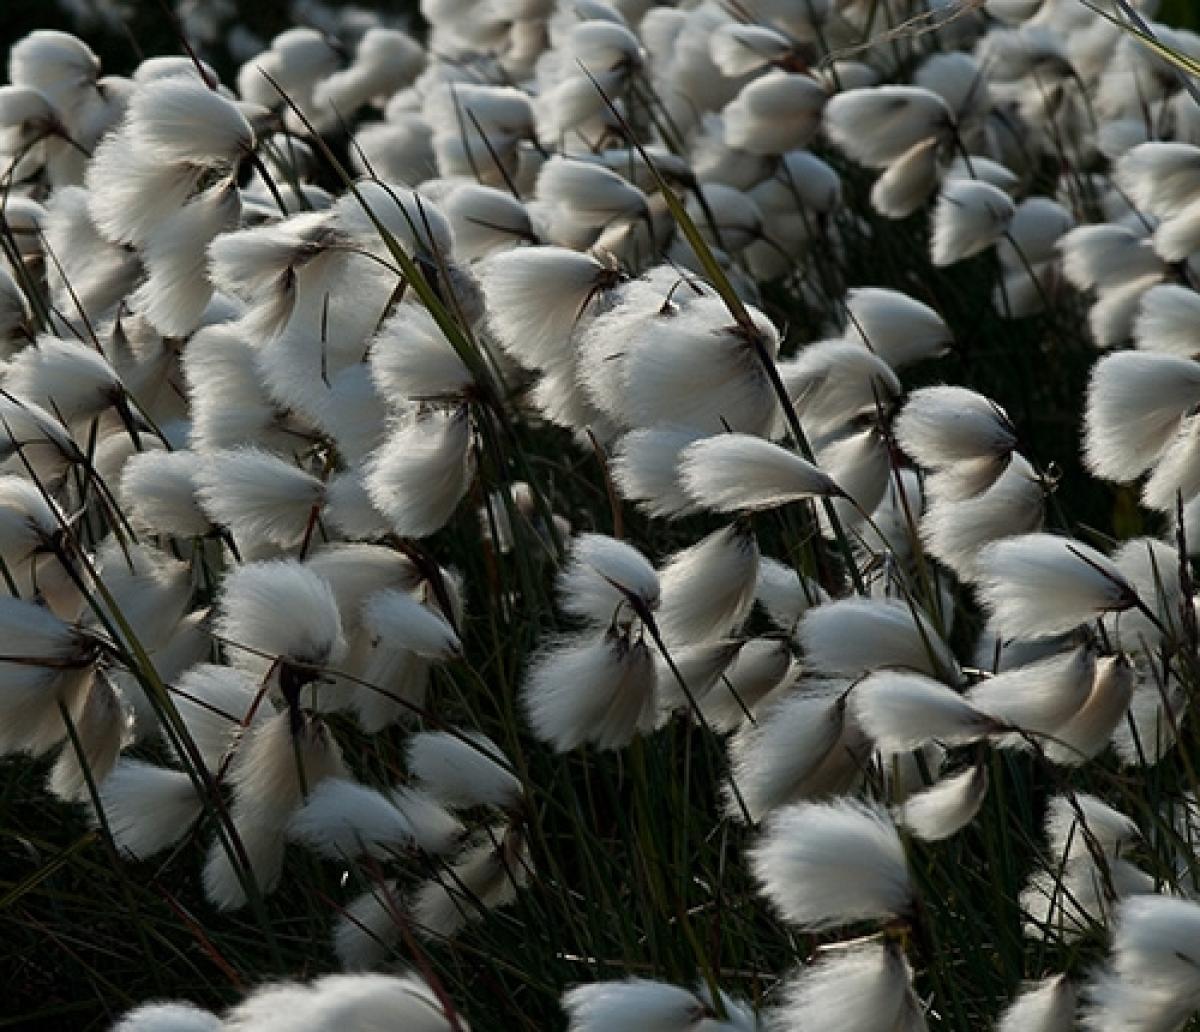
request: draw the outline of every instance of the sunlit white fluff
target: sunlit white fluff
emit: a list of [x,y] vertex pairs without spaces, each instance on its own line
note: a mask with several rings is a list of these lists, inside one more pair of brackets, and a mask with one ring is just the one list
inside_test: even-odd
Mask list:
[[436,412],[401,423],[371,460],[366,486],[373,503],[388,519],[397,534],[410,537],[424,537],[433,534],[448,522],[468,487],[474,471],[474,462],[471,447],[471,424],[464,409],[452,412]]
[[664,516],[680,515],[696,506],[683,487],[678,476],[679,456],[684,449],[706,435],[698,429],[657,426],[630,431],[620,439],[611,461],[612,476],[623,497],[636,502],[651,515]]
[[416,848],[432,853],[445,852],[462,832],[462,826],[427,795],[399,788],[387,794],[345,778],[329,777],[315,787],[289,820],[288,834],[329,858],[345,860],[364,853],[379,858]]
[[1129,194],[1135,206],[1159,217],[1168,217],[1176,213],[1200,196],[1200,148],[1185,143],[1156,141],[1139,145],[1121,157],[1116,166],[1117,180]]
[[173,702],[183,722],[196,753],[207,768],[214,773],[226,764],[245,727],[255,726],[273,716],[273,706],[262,701],[260,686],[253,678],[240,668],[200,662],[181,675],[176,684]]
[[697,543],[674,554],[660,571],[661,599],[658,621],[666,638],[673,642],[697,642],[725,636],[745,619],[753,603],[759,563],[759,550],[754,536],[738,525],[731,525],[713,532]]
[[1015,214],[1014,204],[1007,194],[990,184],[972,180],[949,181],[943,188],[934,212],[931,245],[931,255],[934,266],[948,266],[982,252],[1002,237]]
[[555,156],[546,161],[539,172],[536,189],[539,200],[559,208],[569,222],[587,228],[600,228],[617,219],[638,217],[647,211],[647,200],[642,192],[617,173],[599,164]]
[[474,184],[467,184],[453,191],[443,203],[442,207],[453,228],[455,253],[459,257],[467,260],[484,257],[496,251],[509,249],[521,243],[537,243],[529,213],[524,204],[505,191],[492,187]]
[[505,809],[512,809],[521,797],[523,789],[520,780],[504,766],[508,761],[497,745],[481,732],[467,731],[456,734],[429,731],[415,733],[407,740],[406,755],[410,772],[431,796],[449,807],[467,808],[482,805],[490,805]]
[[1131,703],[1135,679],[1131,663],[1122,655],[1098,659],[1092,689],[1083,704],[1069,720],[1054,729],[1052,737],[1042,744],[1048,758],[1057,763],[1074,766],[1081,765],[1097,755],[1105,748],[1124,719]]
[[908,915],[913,900],[904,851],[895,827],[884,809],[845,797],[828,803],[801,802],[776,811],[768,821],[766,832],[751,852],[751,866],[764,894],[788,922],[813,931],[863,920],[881,920]]
[[1171,440],[1185,414],[1200,401],[1200,364],[1174,355],[1132,351],[1105,356],[1093,369],[1088,391],[1085,421],[1085,455],[1090,467],[1099,475],[1118,480],[1132,479],[1148,468]]
[[169,1001],[146,1003],[125,1014],[115,1027],[112,1032],[219,1032],[223,1027],[221,1019],[210,1011],[203,1010],[190,1003]]
[[976,496],[962,499],[940,495],[933,497],[921,518],[920,533],[929,553],[945,563],[961,577],[969,580],[975,578],[980,550],[989,543],[1003,538],[1035,532],[1042,527],[1045,491],[1042,481],[1024,458],[1015,452],[993,485]]
[[988,789],[988,775],[986,766],[978,765],[955,775],[942,778],[929,787],[909,797],[895,812],[896,823],[918,837],[927,841],[938,841],[952,836],[969,824],[978,813]]
[[684,488],[701,508],[724,513],[773,508],[807,498],[836,496],[842,492],[829,476],[812,463],[780,446],[749,434],[729,433],[706,438],[691,444],[680,453],[679,476]]
[[622,981],[601,982],[579,985],[563,994],[562,1005],[568,1016],[568,1032],[615,1032],[619,1029],[634,1028],[648,1032],[737,1032],[747,1027],[753,1027],[753,1017],[748,1008],[722,994],[724,1006],[730,1020],[719,1020],[704,988],[694,992],[665,983],[639,978],[629,978]]
[[874,413],[879,403],[885,404],[901,392],[899,380],[889,364],[855,340],[823,340],[803,348],[796,357],[778,364],[780,375],[806,429],[817,432],[840,429],[847,420],[859,414]]
[[994,401],[969,389],[956,386],[941,385],[918,389],[912,393],[895,423],[896,442],[921,466],[939,470],[956,462],[1007,455],[1016,446],[1016,432],[1006,412]]
[[987,546],[980,555],[978,564],[981,601],[1002,634],[1023,638],[1041,639],[1064,633],[1107,612],[1132,608],[1137,596],[1120,572],[1107,557],[1081,542],[1052,534],[1036,533],[1006,539]]
[[175,76],[158,80],[135,91],[129,110],[131,144],[136,148],[145,148],[147,155],[160,162],[208,164],[217,161],[231,161],[253,148],[255,140],[253,131],[237,106],[195,78]]
[[[846,727],[845,686],[842,682],[804,682],[799,688],[770,703],[756,715],[756,722],[745,726],[730,739],[729,750],[732,779],[742,799],[729,792],[726,809],[732,817],[742,818],[742,802],[753,820],[760,820],[771,810],[810,795],[818,796],[847,787],[822,776],[825,763],[837,749]],[[855,771],[854,758],[850,757],[849,774]]]
[[345,645],[336,601],[327,582],[300,563],[290,560],[275,560],[242,565],[228,574],[224,582],[216,625],[216,632],[228,641],[227,648],[231,662],[261,676],[272,664],[272,657],[279,657],[294,663],[315,666],[336,662],[344,652]]
[[1063,258],[1063,271],[1068,281],[1081,290],[1118,287],[1137,279],[1163,271],[1163,263],[1154,253],[1142,230],[1122,224],[1109,223],[1075,228],[1064,235],[1057,244]]
[[480,281],[488,304],[489,323],[501,345],[521,363],[532,368],[541,368],[569,357],[568,343],[580,320],[608,286],[615,284],[615,274],[591,256],[559,247],[537,247],[505,251],[491,257],[479,266]]
[[857,287],[846,293],[845,304],[847,315],[846,336],[850,339],[862,339],[872,351],[894,368],[943,354],[954,343],[950,330],[940,315],[927,305],[898,291],[876,287]]
[[727,76],[733,78],[741,76],[779,60],[790,52],[791,44],[785,36],[765,26],[730,22],[715,31],[710,38],[710,55],[714,63]]
[[213,523],[227,526],[238,541],[250,544],[265,540],[286,548],[298,544],[311,529],[323,501],[325,486],[321,480],[281,457],[261,449],[248,447],[213,453],[197,464],[194,473],[198,500]]
[[934,740],[949,744],[961,744],[977,740],[996,730],[998,721],[977,709],[961,695],[947,687],[922,675],[894,670],[882,670],[874,673],[858,684],[850,696],[851,710],[856,720],[881,751],[888,753],[908,752]]
[[[754,330],[735,325],[721,300],[704,298],[691,302],[674,317],[645,328],[632,344],[624,365],[626,413],[634,425],[649,426],[661,423],[688,426],[714,433],[729,430],[761,435],[771,427],[776,414],[776,400],[758,351],[773,359],[779,344],[778,331],[764,314],[753,312]],[[757,344],[750,339],[751,333],[757,334]]]
[[124,389],[116,373],[100,352],[86,344],[44,335],[38,338],[36,345],[23,349],[9,366],[5,380],[5,389],[24,401],[31,402],[55,412],[68,422],[97,415],[122,397]]
[[996,1032],[1070,1032],[1074,1027],[1077,993],[1075,984],[1067,975],[1053,975],[1025,989],[1000,1015]]
[[632,615],[629,611],[630,599],[636,599],[647,611],[657,608],[660,598],[660,587],[657,572],[642,554],[627,543],[599,534],[579,535],[572,543],[569,562],[559,571],[557,582],[560,604],[565,612],[598,626],[606,626],[618,620],[628,622]]
[[958,666],[952,653],[928,617],[902,600],[849,597],[809,609],[799,623],[798,634],[808,667],[829,674],[858,675],[880,667],[905,668],[953,682],[958,677]]
[[[238,747],[229,775],[233,790],[230,816],[244,847],[255,880],[261,892],[271,892],[281,875],[287,822],[293,811],[324,778],[344,775],[340,751],[326,727],[307,721],[295,732],[292,714],[283,711],[258,725]],[[228,854],[219,839],[210,848],[203,876],[206,897],[221,910],[236,909],[246,903],[245,889]]]
[[755,154],[779,154],[808,145],[816,133],[827,97],[822,85],[809,75],[793,74],[780,70],[774,70],[752,80],[742,88],[738,95],[723,111],[725,142],[729,147]]
[[646,644],[623,635],[611,633],[596,640],[585,638],[545,648],[533,661],[527,673],[521,694],[525,712],[538,737],[563,753],[589,742],[602,749],[622,748],[636,735],[653,729],[657,696],[657,683],[654,659]]
[[792,665],[792,658],[786,639],[755,638],[745,643],[717,682],[700,702],[700,710],[706,722],[717,731],[733,730],[747,720],[747,713],[751,713],[783,683]]
[[852,158],[869,167],[885,167],[918,142],[931,137],[945,138],[951,126],[951,115],[942,97],[918,86],[887,85],[873,88],[847,90],[831,98],[824,111],[824,129],[835,144]]
[[401,590],[387,589],[371,595],[363,604],[361,614],[363,626],[377,638],[382,639],[388,648],[404,649],[430,660],[445,660],[461,656],[462,646],[457,634],[446,619],[411,595]]
[[1152,287],[1141,296],[1139,311],[1135,321],[1133,333],[1137,345],[1141,350],[1159,351],[1185,358],[1193,358],[1200,354],[1200,293],[1178,284],[1161,284]]
[[828,596],[818,584],[778,561],[767,557],[762,557],[759,566],[755,597],[777,629],[791,634],[802,616],[810,608],[828,601]]
[[1136,841],[1140,836],[1136,823],[1095,796],[1076,792],[1073,796],[1059,795],[1050,800],[1046,817],[1046,831],[1049,847],[1054,857],[1070,860],[1094,855],[1097,850],[1106,855],[1117,855],[1122,848]]
[[141,859],[151,856],[178,841],[198,818],[203,808],[203,801],[188,775],[182,771],[161,767],[135,759],[121,759],[100,785],[100,797],[107,825],[119,850]]
[[1091,690],[1095,673],[1095,655],[1089,647],[1082,646],[1069,652],[1005,671],[974,686],[967,694],[972,705],[1006,723],[1028,732],[1050,734],[1075,716],[1086,702]]
[[1200,964],[1196,945],[1200,938],[1200,907],[1194,902],[1147,894],[1122,901],[1117,908],[1116,925],[1109,964],[1084,987],[1084,1027],[1091,1032],[1116,1032],[1117,1028],[1144,1032],[1164,1032],[1181,1027],[1200,1004]]
[[912,972],[902,950],[893,942],[860,942],[856,944],[837,944],[818,952],[813,963],[802,969],[785,984],[783,1001],[770,1013],[770,1029],[841,1029],[851,1032],[917,1032],[925,1027],[920,1003],[911,984]]
[[941,175],[940,154],[940,141],[934,136],[919,141],[896,159],[879,177],[872,186],[870,197],[873,208],[882,215],[897,219],[906,218],[921,209],[938,188]]

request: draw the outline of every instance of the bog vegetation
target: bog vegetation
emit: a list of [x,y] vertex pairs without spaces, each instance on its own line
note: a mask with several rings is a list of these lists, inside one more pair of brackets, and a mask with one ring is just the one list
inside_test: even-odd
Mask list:
[[[424,0],[422,29],[308,3],[300,24],[258,47],[230,5],[186,5],[170,23],[177,53],[110,70],[78,35],[39,29],[14,42],[0,99],[0,916],[7,986],[1,1026],[134,1032],[563,1029],[579,1032],[1173,1031],[1200,1010],[1200,737],[1190,712],[1200,681],[1194,562],[1200,540],[1200,36],[1156,21],[1153,0],[686,0]],[[245,61],[224,83],[204,55],[218,44]]]

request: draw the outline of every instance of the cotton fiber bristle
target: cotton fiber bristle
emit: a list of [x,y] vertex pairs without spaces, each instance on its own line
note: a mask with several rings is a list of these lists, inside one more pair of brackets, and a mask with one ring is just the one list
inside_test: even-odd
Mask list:
[[953,342],[949,329],[941,316],[928,306],[899,292],[883,288],[861,287],[849,291],[846,297],[847,324],[846,333],[850,339],[860,339],[876,354],[894,368],[942,354]]
[[997,1026],[997,1032],[1069,1032],[1074,1026],[1077,992],[1075,984],[1065,975],[1055,975],[1033,985],[1020,994],[1004,1011]]
[[748,641],[739,650],[733,661],[723,672],[720,678],[700,702],[700,709],[706,721],[717,730],[734,730],[782,684],[792,666],[792,658],[786,640],[761,638]]
[[219,1032],[223,1027],[221,1020],[217,1015],[185,1002],[157,1002],[142,1005],[126,1014],[114,1028],[112,1032]]
[[828,601],[828,596],[820,586],[774,559],[762,557],[759,567],[755,597],[777,629],[792,634],[800,619],[808,609]]
[[775,444],[747,434],[721,434],[695,442],[680,453],[679,476],[685,490],[700,507],[719,512],[733,512],[774,508],[787,503],[808,498],[838,496],[842,491],[829,477],[813,464]]
[[934,266],[947,266],[976,255],[996,243],[1003,235],[1015,215],[1014,202],[1002,191],[986,182],[959,180],[947,184],[942,190],[934,216],[931,256]]
[[600,639],[569,642],[547,649],[536,659],[526,677],[523,693],[524,708],[537,736],[561,753],[589,742],[604,750],[627,746],[634,736],[653,729],[657,699],[657,681],[654,660],[646,644],[611,634]]
[[928,618],[902,601],[849,598],[809,609],[799,623],[798,636],[810,667],[826,673],[853,676],[884,666],[905,668],[937,677],[956,678],[958,663]]
[[777,811],[768,822],[765,834],[751,854],[753,870],[765,894],[784,919],[802,929],[815,931],[863,920],[882,920],[907,914],[913,899],[904,850],[893,823],[883,810],[850,798],[827,803],[799,803]]
[[362,604],[362,625],[374,636],[385,641],[389,648],[402,648],[429,660],[445,660],[461,657],[462,646],[458,635],[445,618],[407,593],[397,590],[384,590],[372,595]]
[[484,735],[476,732],[463,732],[461,737],[449,732],[422,732],[413,735],[408,741],[407,756],[410,771],[433,797],[450,807],[468,807],[483,805],[510,808],[518,801],[522,793],[521,781],[507,769],[508,762],[497,745]]
[[194,471],[198,501],[213,523],[228,527],[236,538],[248,544],[263,540],[286,547],[298,544],[315,524],[314,510],[319,510],[323,502],[325,486],[322,481],[283,458],[260,449],[244,448],[210,454]]
[[601,535],[589,534],[577,537],[572,544],[570,561],[557,576],[557,587],[563,610],[583,620],[603,626],[623,615],[627,621],[633,614],[628,611],[635,603],[650,611],[658,607],[660,596],[659,576],[647,559],[629,544]]
[[852,158],[869,167],[883,167],[896,159],[918,141],[932,137],[944,137],[951,124],[950,112],[941,98],[928,90],[909,86],[883,86],[869,89],[853,89],[833,96],[826,108],[825,129],[835,144]]
[[1137,600],[1132,587],[1107,557],[1083,543],[1067,538],[1042,533],[1017,536],[991,544],[981,553],[978,564],[981,598],[997,627],[1005,634],[1036,640],[1063,633],[1102,614],[1131,608]]
[[924,388],[913,392],[896,422],[895,431],[899,445],[922,466],[938,469],[960,462],[1007,454],[1016,446],[1016,433],[1006,412],[997,404],[984,396],[960,387],[938,386]]
[[980,683],[967,693],[972,705],[1004,722],[1028,732],[1050,734],[1073,718],[1085,704],[1091,691],[1095,673],[1095,656],[1088,647],[1080,647],[1067,654],[1042,660],[1001,673]]
[[983,738],[1000,726],[998,721],[978,709],[952,689],[919,674],[884,670],[872,674],[858,685],[850,695],[851,708],[856,720],[881,751],[888,753],[907,752],[935,740],[948,744],[962,744]]
[[621,438],[612,461],[613,478],[624,497],[637,502],[651,515],[666,516],[680,515],[696,506],[683,487],[678,476],[679,455],[686,447],[706,436],[703,431],[687,428],[654,427],[632,431]]
[[942,778],[933,785],[909,798],[895,813],[897,823],[925,841],[936,841],[951,837],[970,823],[978,813],[988,789],[988,776],[986,767],[979,766],[950,777]]
[[601,1032],[608,1029],[636,1027],[651,1032],[676,1032],[695,1027],[710,1012],[704,1003],[687,990],[663,983],[642,979],[630,979],[620,982],[597,983],[578,986],[564,994],[562,1003],[569,1020],[569,1032]]
[[401,424],[372,458],[366,485],[372,501],[399,535],[421,538],[435,533],[450,519],[467,489],[473,474],[474,462],[471,450],[471,427],[464,411],[433,413]]
[[760,554],[755,539],[740,527],[732,525],[712,533],[696,544],[672,556],[660,572],[661,600],[658,620],[665,636],[671,641],[694,642],[723,636],[741,624],[753,604]]
[[784,988],[784,998],[772,1015],[772,1028],[785,1028],[908,1029],[917,1027],[920,1006],[911,984],[912,972],[902,952],[889,943],[836,946],[819,953],[813,963],[799,972]]

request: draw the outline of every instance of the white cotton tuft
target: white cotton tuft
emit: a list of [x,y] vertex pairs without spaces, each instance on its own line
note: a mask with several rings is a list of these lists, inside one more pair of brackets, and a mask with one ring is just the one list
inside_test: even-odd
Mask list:
[[637,1029],[641,1032],[684,1032],[708,1025],[704,1019],[712,1013],[705,1003],[690,991],[660,982],[637,978],[631,978],[623,981],[595,983],[577,986],[563,995],[562,1005],[569,1019],[568,1032],[615,1032],[619,1029]]
[[1094,652],[1087,646],[1080,646],[1072,651],[1004,671],[977,684],[966,694],[971,704],[1000,721],[1027,732],[1038,734],[1051,734],[1076,715],[1086,702],[1092,688],[1096,664]]
[[1133,479],[1151,467],[1178,430],[1185,415],[1200,403],[1200,363],[1168,354],[1139,351],[1125,351],[1103,357],[1093,368],[1088,390],[1085,414],[1084,451],[1088,466],[1099,476],[1119,481]]
[[918,389],[910,395],[895,424],[896,439],[901,448],[921,466],[931,469],[941,469],[958,462],[990,458],[1001,458],[1009,454],[1017,444],[1016,432],[1005,410],[989,398],[963,387],[941,385]]
[[460,658],[462,654],[462,644],[456,632],[442,615],[403,590],[386,589],[370,595],[362,605],[361,614],[362,625],[374,638],[380,640],[389,649],[402,649],[428,660],[441,661]]
[[792,657],[786,638],[755,638],[744,643],[722,675],[700,702],[700,710],[706,722],[717,731],[734,730],[748,719],[747,713],[753,713],[784,681],[792,666]]
[[458,734],[446,732],[417,732],[408,739],[406,754],[409,770],[425,791],[446,806],[460,808],[489,805],[504,809],[513,809],[521,797],[523,790],[520,780],[508,769],[508,760],[494,742],[479,732],[465,731]]
[[999,727],[995,719],[977,709],[959,694],[946,686],[921,675],[881,669],[858,684],[850,695],[851,710],[857,722],[882,752],[890,754],[912,751],[932,741],[953,745],[969,743],[993,733]]
[[998,632],[1006,636],[1039,640],[1063,634],[1103,614],[1132,608],[1136,601],[1134,590],[1110,559],[1090,547],[1072,539],[1044,533],[1036,533],[1009,538],[986,546],[978,560],[980,597]]
[[809,145],[821,124],[821,114],[827,99],[824,87],[812,76],[774,69],[749,81],[722,111],[725,144],[732,149],[758,155],[778,155]]
[[659,576],[648,560],[632,546],[613,538],[597,534],[579,535],[572,543],[569,561],[560,571],[557,578],[557,588],[561,606],[565,612],[596,626],[606,627],[623,615],[623,623],[633,616],[629,611],[631,596],[649,611],[657,608],[660,598]]
[[1065,234],[1057,244],[1063,259],[1063,271],[1067,281],[1080,290],[1117,288],[1136,280],[1161,272],[1164,264],[1154,253],[1143,231],[1116,222],[1078,227]]
[[934,212],[931,242],[931,255],[934,266],[948,266],[980,253],[994,244],[1003,236],[1015,214],[1015,206],[1006,193],[990,184],[976,180],[955,180],[947,183],[943,188]]
[[811,608],[829,601],[828,596],[818,584],[778,561],[763,556],[760,561],[755,597],[777,629],[790,635],[794,632],[801,617]]
[[679,455],[686,447],[707,435],[702,431],[689,428],[656,427],[631,431],[622,437],[612,457],[611,470],[614,481],[624,498],[638,502],[640,507],[651,515],[669,517],[681,515],[695,508],[695,504],[681,485],[678,474]]
[[803,499],[840,496],[841,490],[829,477],[812,463],[776,444],[748,434],[728,433],[702,439],[688,446],[679,455],[679,477],[685,491],[701,508],[723,513],[732,513],[774,508]]
[[728,793],[726,811],[736,819],[742,819],[742,802],[753,821],[761,820],[767,813],[787,803],[845,790],[858,772],[860,756],[856,756],[842,744],[847,727],[844,682],[802,682],[799,689],[767,704],[756,716],[756,723],[744,725],[729,741],[731,778],[739,793]]
[[1070,1032],[1074,1027],[1077,994],[1075,984],[1065,975],[1054,975],[1031,986],[1021,993],[1002,1013],[995,1032]]
[[786,920],[804,930],[815,931],[859,921],[902,917],[910,911],[914,899],[902,843],[890,818],[884,810],[848,797],[825,803],[803,802],[781,809],[770,817],[765,834],[751,852],[752,868],[764,894]]
[[1084,1027],[1091,1032],[1168,1032],[1181,1027],[1200,1005],[1200,905],[1192,901],[1153,895],[1140,895],[1121,901],[1116,909],[1116,925],[1109,964],[1084,987]]
[[732,525],[713,532],[696,544],[673,555],[660,572],[661,598],[658,622],[668,642],[693,643],[724,637],[742,624],[753,604],[760,557],[756,539],[743,527]]
[[227,640],[227,649],[232,663],[254,674],[264,675],[276,657],[308,666],[321,666],[337,662],[346,650],[335,597],[327,582],[302,564],[291,560],[274,560],[243,565],[230,572],[224,582],[215,629],[218,635]]
[[856,1032],[914,1032],[924,1028],[920,1003],[911,987],[912,971],[901,949],[892,942],[837,945],[818,951],[815,961],[802,969],[785,984],[783,1002],[772,1012],[770,1029],[841,1029]]
[[129,1012],[113,1027],[112,1032],[221,1032],[223,1025],[221,1019],[214,1013],[201,1009],[190,1003],[169,1001],[144,1004]]
[[537,200],[559,209],[568,222],[586,229],[599,229],[618,219],[628,219],[644,215],[647,210],[647,199],[641,191],[616,172],[595,162],[554,156],[545,161],[539,172],[536,187]]
[[823,673],[856,676],[880,667],[898,667],[953,681],[958,679],[958,665],[951,651],[927,617],[902,600],[850,597],[809,609],[800,621],[798,635],[808,667]]
[[847,315],[846,338],[860,339],[877,355],[894,368],[943,354],[954,343],[950,331],[942,317],[930,307],[898,291],[875,287],[859,287],[849,291],[845,299]]
[[1139,311],[1134,324],[1133,336],[1139,349],[1170,354],[1183,358],[1194,358],[1200,354],[1200,293],[1179,284],[1162,284],[1152,287],[1141,296]]
[[917,143],[931,137],[946,138],[952,123],[950,112],[942,98],[933,92],[919,87],[899,85],[886,85],[881,87],[853,89],[837,94],[831,98],[824,111],[824,129],[833,142],[850,157],[868,167],[879,168],[889,165]]
[[420,538],[434,534],[450,520],[468,488],[474,472],[471,425],[465,408],[452,412],[436,412],[401,423],[371,459],[366,484],[371,500],[400,536]]
[[1200,148],[1187,143],[1154,141],[1138,145],[1121,157],[1116,164],[1116,181],[1129,193],[1132,203],[1138,208],[1160,218],[1173,216],[1200,196]]
[[986,766],[980,765],[952,776],[942,778],[929,787],[909,797],[895,812],[896,823],[924,841],[938,841],[951,837],[967,826],[977,815],[987,793],[989,780]]
[[324,500],[325,486],[321,480],[280,456],[259,448],[247,447],[211,453],[198,463],[194,474],[199,502],[214,523],[227,527],[239,543],[250,547],[265,541],[285,548],[300,544],[307,534],[311,536],[317,515]]
[[766,26],[729,22],[713,32],[710,38],[709,51],[711,59],[724,75],[731,78],[736,78],[758,70],[781,59],[791,51],[791,44],[787,37]]
[[654,728],[657,706],[657,680],[654,659],[645,643],[613,632],[598,639],[585,638],[546,648],[533,659],[521,690],[524,709],[537,737],[553,746],[557,752],[567,752],[589,742],[602,750],[626,747],[636,735],[647,733]]
[[510,249],[522,243],[537,243],[538,239],[534,231],[529,212],[524,203],[507,192],[493,187],[475,184],[467,184],[456,189],[447,196],[442,206],[454,232],[454,251],[457,258],[468,261],[486,257],[495,252]]
[[1004,470],[992,485],[980,494],[961,500],[940,495],[932,498],[920,521],[920,533],[928,552],[948,566],[964,580],[973,580],[977,572],[977,560],[982,548],[996,540],[1037,531],[1041,528],[1045,505],[1045,492],[1042,480],[1023,457],[1014,453]]
[[345,905],[334,926],[333,939],[334,950],[343,968],[347,970],[359,970],[380,966],[402,934],[398,919],[403,913],[397,884],[393,881],[385,881],[358,896]]
[[516,360],[533,369],[545,368],[570,356],[569,342],[581,319],[609,286],[615,285],[616,275],[591,256],[560,247],[536,247],[500,252],[478,266],[480,281],[487,303],[489,323],[499,342]]
[[1054,729],[1052,737],[1042,744],[1047,757],[1054,762],[1071,766],[1082,765],[1102,752],[1123,722],[1132,702],[1135,679],[1133,666],[1124,655],[1098,659],[1091,690],[1083,704],[1069,720]]
[[806,346],[792,359],[779,364],[780,375],[806,429],[812,432],[830,432],[841,429],[847,421],[858,415],[874,415],[879,404],[886,405],[902,392],[900,383],[894,371],[884,360],[853,340],[825,340]]
[[416,849],[435,854],[446,852],[463,833],[463,827],[429,797],[409,790],[395,790],[389,795],[348,779],[331,777],[324,780],[309,793],[303,804],[290,816],[288,835],[331,859],[346,860],[364,854],[383,860],[397,853]]
[[131,456],[123,468],[120,483],[120,495],[132,524],[140,530],[183,537],[203,537],[212,530],[211,522],[202,509],[197,498],[197,475],[200,465],[195,454],[188,451],[165,452],[156,450],[142,452]]
[[177,842],[198,819],[203,809],[203,802],[189,776],[184,772],[127,758],[119,761],[99,786],[100,799],[109,829],[119,850],[139,859],[145,859]]
[[233,161],[253,148],[255,143],[254,132],[237,106],[195,77],[173,76],[144,85],[135,92],[129,108],[130,145],[152,160],[167,164],[193,163],[201,166]]
[[1115,856],[1122,848],[1136,841],[1141,836],[1136,824],[1132,819],[1109,806],[1097,797],[1082,793],[1076,793],[1071,796],[1061,795],[1053,797],[1048,805],[1045,824],[1048,844],[1053,856],[1060,860],[1072,860],[1093,857],[1096,849],[1107,856]]
[[934,136],[919,141],[892,162],[873,184],[870,195],[871,204],[878,213],[888,218],[903,219],[922,209],[938,187],[942,171],[940,161],[941,142]]
[[38,338],[35,345],[24,348],[8,367],[4,383],[6,391],[23,401],[33,403],[55,412],[68,423],[98,415],[123,397],[124,389],[118,376],[112,367],[96,349],[86,344],[43,335]]

